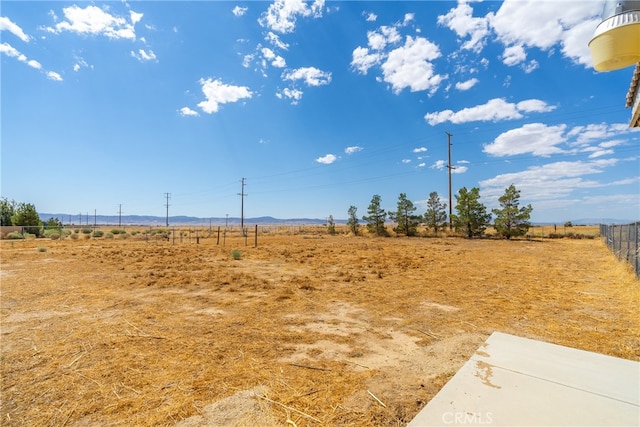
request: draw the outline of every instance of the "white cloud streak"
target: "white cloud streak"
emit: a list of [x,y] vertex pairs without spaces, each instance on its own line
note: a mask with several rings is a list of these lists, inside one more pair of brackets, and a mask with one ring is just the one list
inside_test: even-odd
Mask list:
[[518,103],[512,103],[508,102],[502,98],[494,98],[484,104],[472,107],[468,107],[456,112],[449,110],[445,110],[426,114],[424,118],[430,125],[434,126],[448,121],[455,124],[459,124],[476,121],[491,121],[495,122],[505,120],[519,119],[523,117],[523,113],[541,113],[553,111],[556,107],[549,105],[543,101],[535,99],[526,100]]
[[26,43],[30,41],[31,37],[24,32],[21,27],[16,24],[6,17],[0,16],[0,31],[8,31],[17,37],[21,40]]

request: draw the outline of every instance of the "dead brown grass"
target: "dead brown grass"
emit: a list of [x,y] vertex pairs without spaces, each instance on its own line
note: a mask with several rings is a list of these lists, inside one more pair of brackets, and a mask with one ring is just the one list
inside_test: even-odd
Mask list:
[[[199,243],[127,240],[1,241],[1,333],[2,405],[0,412],[2,425],[172,425],[184,419],[183,425],[250,424],[249,419],[283,425],[289,420],[297,425],[404,425],[425,405],[483,341],[495,330],[629,359],[640,360],[640,285],[628,266],[619,262],[599,240],[558,240],[528,241],[398,238],[382,239],[319,235],[261,236],[258,248],[244,246],[244,239],[229,236],[224,247],[211,237]],[[207,406],[258,388],[253,418],[244,418],[229,409],[230,405]],[[232,248],[243,252],[240,261],[230,258]]]

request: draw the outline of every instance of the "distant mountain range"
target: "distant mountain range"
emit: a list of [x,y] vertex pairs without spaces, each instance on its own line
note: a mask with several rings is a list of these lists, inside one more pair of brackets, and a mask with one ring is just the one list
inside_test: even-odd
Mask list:
[[[91,225],[95,224],[102,225],[130,225],[153,226],[166,226],[167,217],[136,215],[124,215],[120,216],[116,215],[97,215],[75,214],[75,215],[56,213],[39,213],[40,218],[44,223],[51,218],[56,218],[66,225]],[[198,226],[221,225],[226,225],[235,226],[240,225],[241,219],[237,217],[219,217],[205,218],[186,216],[168,216],[169,226],[186,225]],[[264,217],[244,218],[244,226],[253,225],[317,225],[326,224],[327,219],[301,218],[281,219],[265,216]],[[336,224],[343,224],[347,221],[341,220],[334,220]]]
[[[52,218],[58,218],[64,225],[91,225],[95,224],[102,225],[117,225],[166,226],[166,217],[137,215],[110,215],[92,215],[39,213],[40,220],[46,221]],[[239,217],[218,217],[206,218],[186,216],[169,216],[169,226],[186,225],[198,226],[223,225],[238,226],[241,221]],[[310,218],[296,218],[280,219],[267,216],[262,217],[244,218],[245,226],[252,225],[320,225],[328,223],[326,219]],[[607,218],[583,218],[569,221],[574,225],[621,224],[628,224],[636,221],[631,220],[623,220]],[[535,225],[562,225],[568,221],[555,222],[535,223]],[[347,220],[334,219],[335,224],[345,224]]]

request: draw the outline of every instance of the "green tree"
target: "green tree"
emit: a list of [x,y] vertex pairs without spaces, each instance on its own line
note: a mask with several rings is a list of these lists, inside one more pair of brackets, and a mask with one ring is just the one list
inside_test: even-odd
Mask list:
[[492,212],[496,217],[494,225],[498,233],[507,239],[514,237],[522,236],[526,234],[531,226],[529,221],[532,210],[531,204],[521,208],[519,206],[520,192],[512,183],[505,191],[504,195],[499,198],[500,209],[493,209]]
[[427,208],[425,214],[424,213],[425,222],[429,228],[432,228],[437,235],[438,229],[442,229],[446,226],[447,216],[446,209],[447,205],[441,202],[437,192],[431,192],[428,199],[427,204]]
[[385,226],[385,222],[387,215],[386,211],[381,208],[381,196],[377,195],[374,195],[369,206],[367,211],[368,215],[367,216],[363,216],[363,220],[367,222],[367,228],[369,232],[378,236],[388,236],[387,231]]
[[350,231],[356,236],[358,235],[359,227],[360,226],[359,221],[357,215],[357,208],[353,205],[349,207],[348,212],[348,216],[347,225]]
[[332,215],[329,215],[327,223],[328,227],[327,229],[329,234],[334,235],[336,234],[335,223],[334,219]]
[[9,226],[13,225],[12,222],[12,218],[15,213],[16,201],[10,201],[6,198],[0,198],[0,226]]
[[400,193],[397,204],[397,208],[396,212],[390,212],[389,217],[398,225],[392,230],[399,234],[404,234],[407,236],[415,236],[417,232],[417,227],[420,221],[420,217],[414,214],[417,208],[414,206],[413,202],[406,197],[406,193]]
[[35,206],[33,204],[25,203],[19,203],[16,208],[13,216],[12,217],[12,224],[18,226],[24,226],[24,230],[25,232],[39,236],[40,232],[41,222]]
[[491,221],[491,214],[486,212],[486,208],[479,200],[480,198],[479,189],[475,187],[470,190],[463,186],[455,197],[457,202],[456,209],[457,214],[452,217],[454,227],[457,232],[464,232],[468,238],[482,235]]
[[62,222],[56,217],[56,218],[51,217],[53,218],[50,218],[46,221],[43,224],[46,229],[61,229],[63,226]]

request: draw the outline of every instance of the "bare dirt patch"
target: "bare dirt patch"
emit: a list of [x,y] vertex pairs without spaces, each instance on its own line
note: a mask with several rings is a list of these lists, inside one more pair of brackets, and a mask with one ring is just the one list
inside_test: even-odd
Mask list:
[[[258,247],[245,247],[242,240],[227,239],[224,248],[213,239],[200,238],[200,243],[126,240],[1,241],[0,364],[2,371],[1,424],[6,425],[166,425],[198,426],[231,425],[403,425],[414,417],[494,330],[629,359],[640,360],[640,285],[629,268],[619,262],[599,240],[498,241],[494,240],[371,238],[320,235],[314,236],[262,236]],[[241,249],[241,260],[231,259],[231,249]]]

